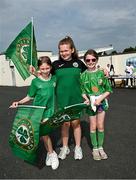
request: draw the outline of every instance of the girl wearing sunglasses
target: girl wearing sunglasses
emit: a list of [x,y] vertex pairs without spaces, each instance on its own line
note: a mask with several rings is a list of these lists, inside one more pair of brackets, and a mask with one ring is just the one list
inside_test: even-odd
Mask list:
[[107,77],[106,78],[103,70],[101,70],[97,69],[98,58],[98,54],[92,49],[90,49],[85,53],[84,57],[84,61],[88,69],[81,74],[81,79],[82,95],[85,100],[85,103],[89,105],[90,103],[90,106],[88,106],[87,113],[89,115],[90,127],[90,137],[93,148],[92,155],[93,155],[93,159],[96,160],[107,159],[108,157],[103,148],[104,138],[104,126],[105,112],[108,108],[107,96],[108,97],[112,91],[110,84]]

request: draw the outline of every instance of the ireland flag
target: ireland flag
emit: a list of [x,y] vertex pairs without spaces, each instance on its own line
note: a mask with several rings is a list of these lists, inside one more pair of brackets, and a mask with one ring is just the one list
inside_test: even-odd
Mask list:
[[37,158],[37,151],[39,140],[39,133],[40,123],[42,119],[43,114],[45,110],[45,107],[33,106],[20,106],[17,111],[13,124],[13,125],[9,138],[9,143],[11,147],[12,152],[17,156],[23,159],[32,164],[36,164]]
[[37,68],[37,57],[36,42],[35,38],[34,31],[33,23],[31,21],[18,35],[15,39],[10,45],[6,51],[5,54],[7,59],[11,60],[13,62],[17,69],[20,74],[24,80],[30,76],[31,75],[29,71],[29,66],[32,65],[36,70]]
[[76,104],[69,106],[65,107],[59,110],[55,113],[54,114],[47,122],[41,124],[40,129],[40,136],[46,135],[51,133],[54,130],[65,122],[71,121],[77,119],[77,114],[78,116],[79,117],[82,110],[87,107],[87,105],[83,103],[78,103],[80,104]]
[[9,138],[9,142],[11,149],[13,153],[14,154],[19,157],[31,164],[37,164],[37,153],[39,141],[39,137],[51,134],[54,130],[60,126],[65,122],[74,120],[76,118],[74,114],[80,114],[83,109],[87,107],[88,106],[83,103],[79,103],[81,104],[76,104],[69,106],[57,111],[53,116],[46,121],[42,123],[44,111],[46,111],[45,107],[36,106],[24,105],[20,105],[18,108],[13,124],[11,132]]

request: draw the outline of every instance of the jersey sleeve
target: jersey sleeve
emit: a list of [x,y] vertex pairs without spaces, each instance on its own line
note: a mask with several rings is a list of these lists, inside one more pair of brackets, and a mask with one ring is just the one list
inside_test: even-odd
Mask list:
[[85,64],[81,61],[81,72],[84,72],[87,68]]
[[54,75],[55,75],[55,68],[53,63],[52,65],[51,74]]
[[80,76],[80,80],[81,90],[82,94],[86,94],[86,91],[84,85],[84,77],[82,73]]
[[58,60],[57,60],[53,62],[52,65],[51,74],[54,75],[55,75],[55,73],[57,66]]
[[35,82],[36,81],[32,80],[31,84],[28,90],[27,96],[31,97],[31,98],[35,97],[36,91],[37,93],[37,88],[35,84]]

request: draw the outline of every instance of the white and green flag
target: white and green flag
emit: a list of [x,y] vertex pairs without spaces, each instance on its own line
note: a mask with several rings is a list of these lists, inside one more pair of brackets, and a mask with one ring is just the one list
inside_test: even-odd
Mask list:
[[23,105],[19,107],[18,107],[16,115],[13,124],[11,132],[9,138],[9,142],[12,152],[17,156],[31,164],[37,164],[38,157],[37,156],[37,152],[38,148],[39,140],[41,136],[49,135],[50,134],[59,127],[65,122],[71,121],[75,119],[75,114],[80,114],[83,109],[87,107],[88,106],[83,103],[79,103],[81,104],[77,104],[66,107],[58,111],[50,118],[44,123],[42,123],[44,111],[46,111],[46,107],[34,106]]
[[29,66],[32,65],[36,70],[37,68],[37,54],[36,43],[33,24],[31,21],[18,35],[12,43],[10,44],[5,53],[7,59],[11,60],[17,69],[19,73],[24,80],[30,76],[31,75],[29,71]]
[[9,138],[9,143],[11,147],[12,152],[17,156],[30,163],[35,164],[36,164],[37,160],[37,151],[39,140],[39,135],[40,123],[42,119],[43,114],[45,110],[45,108],[34,107],[30,106],[22,106],[17,109],[17,111],[13,124],[11,132]]

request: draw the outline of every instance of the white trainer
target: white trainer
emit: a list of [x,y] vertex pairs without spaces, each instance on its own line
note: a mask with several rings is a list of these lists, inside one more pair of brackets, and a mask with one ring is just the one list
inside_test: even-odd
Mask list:
[[66,146],[63,147],[59,149],[61,150],[58,156],[58,158],[61,158],[59,159],[64,160],[69,153],[70,153],[70,149]]
[[59,165],[59,162],[58,157],[55,151],[52,151],[54,152],[50,154],[48,153],[47,152],[46,163],[47,166],[51,166],[53,170],[57,169]]
[[101,159],[105,159],[103,160],[108,159],[108,157],[103,148],[102,147],[98,149],[99,151],[99,153],[101,157]]
[[45,164],[46,162],[46,166],[51,166],[51,162],[50,158],[49,153],[47,153],[46,160]]
[[98,159],[98,161],[101,160],[101,155],[100,157],[99,150],[97,149],[93,149],[92,153],[93,157],[93,159],[97,161]]
[[74,152],[74,159],[76,160],[80,160],[84,157],[83,156],[82,150],[80,146],[76,146]]

